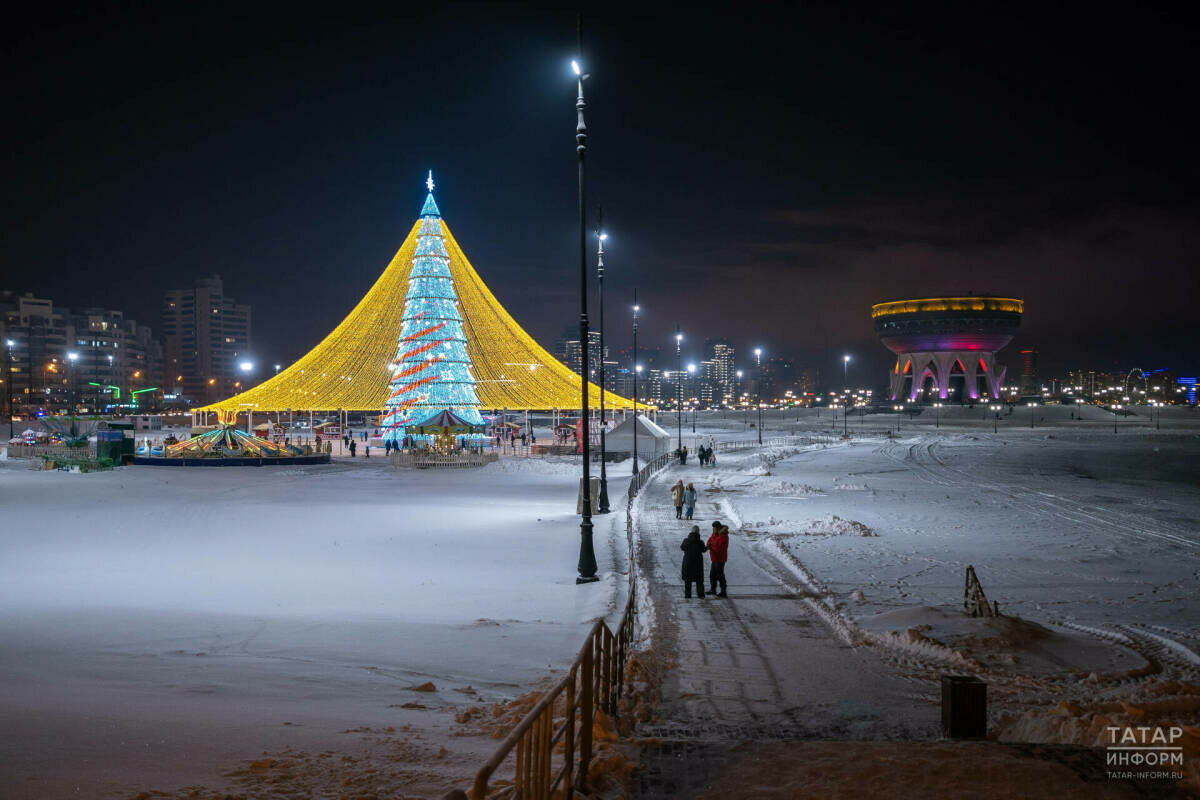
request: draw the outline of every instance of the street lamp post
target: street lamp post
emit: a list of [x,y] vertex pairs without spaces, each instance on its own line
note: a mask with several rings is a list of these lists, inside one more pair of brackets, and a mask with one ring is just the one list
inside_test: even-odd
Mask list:
[[1034,422],[1034,414],[1035,416],[1034,408],[1036,407],[1036,403],[1030,402],[1026,404],[1031,409],[1030,426],[1032,430],[1035,427]]
[[[600,229],[597,233],[598,245],[598,287],[600,338],[599,347],[600,369],[600,430],[601,468],[599,498],[599,513],[610,513],[606,473],[606,438],[605,401],[605,356],[604,333],[604,280],[603,245],[608,235]],[[602,225],[602,209],[599,219]]]
[[[739,403],[741,401],[742,393],[741,391],[742,385],[741,381],[744,374],[743,370],[737,370],[736,375],[738,382],[738,388],[737,390]],[[748,426],[748,412],[743,403],[744,419],[744,431]]]
[[[696,365],[690,362],[687,368],[689,375],[690,385],[694,385],[693,377],[696,370]],[[696,409],[694,402],[691,409],[692,413],[692,432],[694,435],[696,431],[695,422]]]
[[[590,432],[588,416],[589,394],[589,345],[587,303],[588,281],[586,247],[586,210],[585,159],[587,134],[584,113],[586,107],[582,85],[588,75],[583,73],[578,60],[570,62],[577,79],[578,94],[576,103],[577,117],[576,144],[578,159],[578,194],[581,295],[580,300],[581,385],[582,467],[581,541],[576,580],[577,584],[599,581],[593,543],[593,526],[591,518],[590,477]],[[582,58],[582,20],[580,16],[578,28],[579,57]]]
[[681,378],[682,371],[681,360],[681,346],[682,336],[679,325],[677,324],[676,342],[677,356],[677,368],[675,376],[676,387],[677,433],[677,452],[682,456],[682,441],[681,394],[682,387]]
[[1117,419],[1117,413],[1120,411],[1121,407],[1119,404],[1115,404],[1112,406],[1114,415],[1114,434],[1118,434]]
[[935,402],[933,405],[935,409],[935,428],[940,428],[940,408],[944,405],[939,402]]
[[77,437],[77,418],[79,412],[77,398],[77,362],[80,355],[76,352],[72,351],[67,354],[71,376],[70,380],[71,392],[71,412],[72,416],[71,431],[72,438]]
[[5,380],[7,392],[7,405],[10,428],[10,434],[9,439],[14,438],[14,425],[13,421],[14,413],[12,386],[14,372],[13,367],[14,362],[12,348],[16,345],[13,340],[7,338],[6,343],[8,368]]
[[994,413],[994,434],[998,434],[998,422],[1000,415],[1001,405],[997,404],[989,405],[989,409]]
[[638,315],[640,308],[637,302],[637,291],[635,286],[634,291],[633,320],[633,395],[634,412],[633,421],[633,456],[632,473],[636,476],[639,470],[637,441],[638,435],[638,380],[640,369],[637,361],[638,351],[637,339],[638,327]]
[[844,370],[844,384],[848,389],[848,365],[852,357],[848,354],[843,356]]

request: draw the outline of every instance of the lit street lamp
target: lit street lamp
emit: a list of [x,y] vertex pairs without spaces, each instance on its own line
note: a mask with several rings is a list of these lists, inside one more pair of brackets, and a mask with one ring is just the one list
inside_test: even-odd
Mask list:
[[14,438],[13,417],[15,416],[14,411],[12,388],[13,377],[14,373],[13,366],[14,361],[12,349],[15,345],[14,341],[10,339],[6,339],[8,368],[5,380],[7,393],[7,405],[10,427],[10,434],[9,439]]
[[[598,246],[598,283],[600,339],[599,346],[600,370],[600,428],[601,468],[598,510],[601,514],[610,513],[606,474],[606,442],[605,397],[605,357],[604,334],[604,280],[603,245],[608,235],[601,230],[597,230]],[[602,208],[599,219],[602,225]]]
[[[692,409],[692,433],[696,434],[696,408],[693,402]],[[696,365],[690,362],[687,368],[689,375],[689,379],[693,379],[696,369]],[[694,379],[690,385],[694,387]]]
[[902,413],[905,408],[901,405],[893,405],[892,409],[896,414],[896,429],[897,435],[900,431],[900,421],[902,418]]
[[[578,160],[578,194],[581,294],[580,299],[581,385],[582,469],[581,542],[577,570],[576,584],[599,581],[593,543],[593,526],[591,518],[590,475],[589,378],[590,373],[587,305],[588,285],[586,245],[587,238],[586,223],[585,159],[587,133],[584,116],[585,106],[583,82],[589,76],[583,72],[577,60],[572,60],[571,67],[577,78],[578,97],[576,102],[577,118],[576,145]],[[580,16],[578,28],[579,57],[582,58],[582,19]]]
[[[742,398],[741,381],[744,373],[741,369],[736,371],[736,376],[738,380],[738,398],[740,402]],[[748,411],[742,402],[744,414],[744,431],[748,426]]]
[[638,410],[637,406],[638,400],[638,381],[641,368],[637,361],[638,349],[637,342],[639,305],[637,303],[637,291],[635,286],[634,291],[633,320],[633,402],[634,406],[633,429],[633,455],[632,472],[635,477],[639,471],[637,446],[638,430]]
[[935,428],[940,428],[940,408],[944,405],[940,402],[936,402],[932,405],[935,409]]
[[848,387],[848,365],[852,357],[848,354],[843,356],[844,370],[844,386]]
[[998,433],[998,420],[1000,416],[1000,411],[1002,407],[1000,404],[992,404],[994,405],[989,405],[989,409],[994,412],[994,434]]
[[1114,434],[1117,434],[1118,430],[1117,425],[1117,413],[1121,410],[1121,406],[1118,404],[1114,404],[1112,407],[1114,415]]
[[1034,402],[1028,402],[1027,405],[1031,410],[1030,425],[1031,429],[1035,428],[1034,423],[1034,410],[1038,404]]
[[677,323],[676,343],[677,369],[675,374],[676,392],[677,430],[677,451],[681,456],[682,452],[682,441],[681,394],[682,387],[681,378],[682,373],[681,358],[681,346],[682,336],[679,325]]

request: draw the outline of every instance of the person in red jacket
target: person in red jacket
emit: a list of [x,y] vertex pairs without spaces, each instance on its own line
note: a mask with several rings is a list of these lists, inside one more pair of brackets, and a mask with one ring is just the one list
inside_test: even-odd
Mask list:
[[711,592],[721,598],[727,597],[727,586],[725,574],[725,565],[727,561],[729,540],[729,529],[717,521],[712,522],[713,532],[706,544],[710,555],[711,565],[709,576],[710,580]]

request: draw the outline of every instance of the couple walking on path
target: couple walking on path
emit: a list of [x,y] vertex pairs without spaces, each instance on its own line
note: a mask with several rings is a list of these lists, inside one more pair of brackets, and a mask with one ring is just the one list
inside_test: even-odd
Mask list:
[[729,540],[729,528],[714,520],[712,524],[713,531],[707,542],[701,540],[698,526],[693,526],[690,532],[680,546],[683,553],[682,574],[685,590],[685,598],[691,598],[692,584],[695,584],[698,598],[703,599],[705,595],[705,581],[703,561],[703,553],[708,552],[711,560],[709,576],[710,591],[718,597],[727,598],[727,587],[725,575],[725,565],[727,561]]
[[676,515],[676,519],[682,519],[692,520],[697,497],[697,493],[692,483],[688,483],[685,487],[681,479],[671,488]]

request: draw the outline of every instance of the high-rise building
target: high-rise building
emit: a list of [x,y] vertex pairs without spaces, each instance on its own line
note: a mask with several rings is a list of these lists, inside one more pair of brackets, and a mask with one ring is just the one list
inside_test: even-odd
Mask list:
[[704,344],[705,362],[711,362],[711,376],[706,369],[706,380],[711,381],[709,402],[714,405],[733,402],[737,390],[736,381],[735,349],[726,339],[707,339]]
[[79,314],[55,305],[51,300],[5,292],[0,298],[0,334],[5,342],[11,341],[12,367],[7,376],[13,383],[14,407],[56,413],[75,406],[90,412],[112,410],[117,407],[157,408],[161,399],[162,373],[162,348],[148,327],[124,318],[124,312],[100,308],[86,308]]
[[1041,388],[1038,376],[1038,351],[1034,349],[1022,349],[1020,353],[1022,361],[1022,368],[1020,386],[1020,394],[1025,395],[1041,394]]
[[170,290],[165,293],[162,310],[164,363],[168,386],[177,394],[182,392],[189,401],[210,403],[234,394],[245,376],[238,374],[237,361],[250,355],[251,339],[251,308],[225,295],[221,278],[216,275],[197,280],[191,288]]
[[[601,356],[600,341],[600,335],[598,331],[588,331],[589,350],[588,348],[589,372],[588,380],[598,380]],[[580,340],[576,333],[576,337],[565,342],[565,358],[564,362],[575,374],[581,374],[582,364],[582,349],[580,345]],[[607,347],[603,355],[607,360]]]

